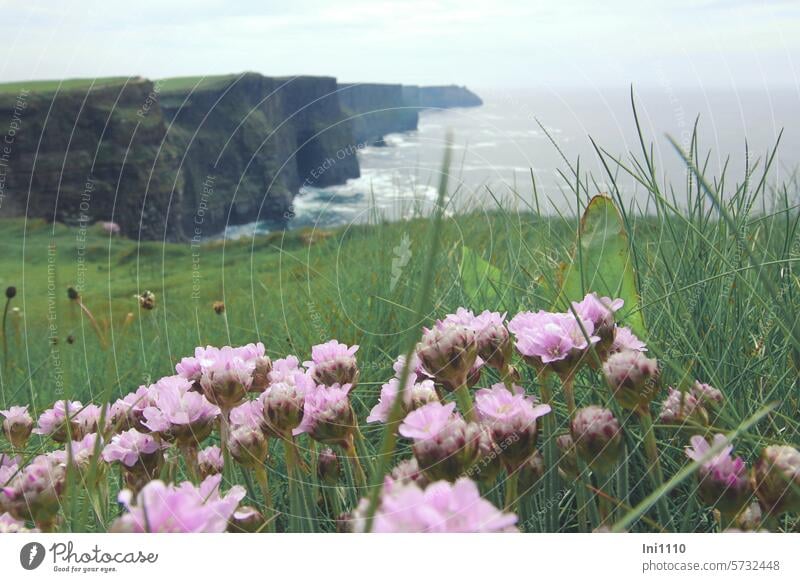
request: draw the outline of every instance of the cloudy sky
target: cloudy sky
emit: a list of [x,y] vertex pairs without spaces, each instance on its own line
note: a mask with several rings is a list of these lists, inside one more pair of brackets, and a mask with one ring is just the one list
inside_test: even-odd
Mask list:
[[315,74],[335,76],[344,81],[465,84],[474,87],[648,86],[669,81],[672,85],[732,88],[787,86],[796,90],[800,85],[800,3],[795,0],[491,0],[274,0],[232,1],[209,0],[0,0],[5,45],[0,58],[0,81],[140,74],[151,78],[252,71],[273,75]]

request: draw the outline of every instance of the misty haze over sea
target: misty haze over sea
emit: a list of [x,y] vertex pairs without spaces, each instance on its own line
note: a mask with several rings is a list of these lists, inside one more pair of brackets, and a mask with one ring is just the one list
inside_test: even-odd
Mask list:
[[[414,215],[415,209],[424,212],[435,198],[447,130],[454,134],[454,156],[449,178],[449,191],[455,193],[451,204],[455,211],[478,207],[491,208],[496,205],[487,188],[505,201],[510,201],[512,187],[532,205],[531,169],[536,180],[541,209],[574,212],[575,200],[558,171],[570,176],[569,168],[536,120],[542,123],[571,164],[580,159],[581,172],[591,172],[601,187],[608,183],[588,136],[613,155],[627,160],[629,151],[641,154],[628,90],[574,89],[557,91],[475,89],[484,101],[483,107],[421,112],[418,131],[388,135],[385,147],[365,147],[358,152],[362,176],[343,185],[321,189],[305,188],[294,200],[295,217],[289,228],[315,226],[323,228],[365,222],[379,215],[393,220]],[[785,128],[770,176],[776,183],[786,179],[800,165],[800,136],[793,125],[800,110],[798,92],[790,89],[707,90],[703,91],[674,88],[665,82],[661,87],[636,91],[637,112],[648,144],[652,140],[660,180],[671,182],[681,194],[687,168],[666,138],[669,134],[687,149],[695,120],[699,114],[700,149],[704,156],[710,150],[707,174],[717,176],[727,161],[729,183],[742,181],[745,165],[745,141],[749,149],[751,164],[759,157],[761,168],[769,150],[774,146],[781,130]],[[271,230],[275,225],[260,223],[228,228],[227,235],[233,237]],[[625,198],[637,200],[636,183],[623,175],[618,180]]]

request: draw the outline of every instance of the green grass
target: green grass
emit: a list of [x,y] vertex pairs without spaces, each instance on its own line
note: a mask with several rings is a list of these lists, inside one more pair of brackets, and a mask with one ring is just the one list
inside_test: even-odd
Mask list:
[[[2,376],[0,406],[30,402],[38,413],[59,397],[99,401],[105,394],[114,398],[173,371],[175,363],[198,345],[241,344],[261,339],[274,359],[292,353],[306,360],[311,346],[331,338],[360,345],[361,383],[353,398],[361,423],[385,382],[393,375],[391,364],[420,326],[461,306],[509,312],[551,308],[560,265],[570,260],[578,221],[576,216],[541,216],[533,203],[521,213],[503,208],[444,219],[433,257],[428,246],[431,222],[428,218],[353,227],[326,232],[290,232],[231,242],[214,242],[199,247],[112,239],[92,227],[85,235],[77,229],[35,221],[5,220],[0,229],[0,286],[16,285],[20,293],[11,303],[25,314],[9,316],[9,362]],[[737,432],[736,452],[751,464],[766,443],[798,443],[800,344],[797,340],[800,247],[797,179],[775,184],[766,160],[744,169],[740,176],[694,177],[677,190],[660,184],[645,143],[634,161],[616,159],[597,148],[609,172],[603,178],[622,213],[631,248],[650,353],[662,362],[662,386],[688,386],[696,377],[722,390],[727,401],[712,431]],[[613,491],[633,510],[624,523],[633,530],[713,531],[718,527],[710,510],[699,504],[683,451],[687,439],[668,427],[656,426],[661,461],[666,479],[678,476],[656,494],[646,478],[642,436],[637,424],[616,408],[600,376],[589,369],[580,374],[575,386],[578,405],[610,405],[624,421],[628,454]],[[458,272],[464,245],[502,272],[502,287],[466,288]],[[278,529],[333,530],[333,520],[314,503],[320,485],[311,477],[301,487],[309,521],[280,517]],[[520,504],[520,522],[526,532],[546,529],[545,508],[553,505],[540,486]],[[559,530],[583,530],[573,486],[559,491]],[[582,210],[597,190],[595,178],[571,166],[564,174]],[[66,287],[80,284],[84,301],[102,328],[103,343],[66,294]],[[376,466],[383,426],[363,425],[367,471]],[[273,496],[286,507],[285,469],[277,451],[270,466]],[[433,260],[429,309],[419,319],[419,291],[428,260]],[[410,261],[393,277],[394,249],[406,235],[412,241]],[[638,183],[638,203],[624,205],[617,185],[626,174]],[[67,519],[64,528],[102,530],[109,523],[89,513],[86,520]],[[146,289],[156,292],[158,305],[154,312],[139,311],[135,295]],[[556,391],[556,430],[566,431],[566,411]],[[672,523],[657,523],[655,501],[666,503]],[[501,504],[502,480],[484,491],[489,499]],[[523,384],[531,394],[540,390],[530,370],[525,369]],[[797,516],[787,516],[773,527],[796,531]],[[699,168],[706,157],[696,145],[687,157]],[[226,302],[226,316],[215,315],[210,304],[218,299]],[[408,443],[400,442],[393,458],[409,457]],[[87,501],[80,493],[69,499],[70,509]],[[354,490],[346,489],[347,508],[356,501]],[[55,328],[56,344],[49,338],[48,317]]]
[[61,92],[68,91],[84,91],[91,88],[96,89],[102,87],[122,84],[130,77],[106,77],[104,78],[86,78],[55,80],[29,81],[20,81],[5,83],[0,83],[0,95],[16,94],[23,90],[27,90],[39,94],[48,94],[53,93],[57,90]]

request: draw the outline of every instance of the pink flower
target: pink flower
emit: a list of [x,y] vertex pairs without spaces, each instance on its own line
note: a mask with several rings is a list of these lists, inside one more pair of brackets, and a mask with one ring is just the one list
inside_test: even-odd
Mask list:
[[55,402],[52,408],[44,411],[40,416],[38,420],[38,426],[33,431],[34,433],[46,436],[50,436],[55,442],[65,442],[67,439],[67,432],[66,423],[68,418],[73,438],[80,436],[80,425],[76,417],[84,406],[78,401],[68,401],[60,400]]
[[577,358],[589,347],[589,342],[594,344],[601,340],[599,336],[593,335],[594,326],[590,320],[577,321],[571,314],[559,313],[538,317],[538,323],[531,327],[525,327],[517,336],[516,347],[525,358],[531,358],[544,364],[552,364]]
[[702,425],[708,424],[708,417],[706,412],[700,404],[697,398],[691,393],[684,393],[669,386],[668,392],[668,396],[663,403],[659,417],[660,422],[667,424],[683,424],[689,421]]
[[272,369],[269,375],[269,384],[284,383],[294,384],[297,377],[306,377],[306,371],[300,364],[299,360],[295,355],[290,355],[284,358],[275,360],[273,363]]
[[198,454],[198,464],[201,475],[205,478],[211,475],[222,473],[224,465],[224,462],[221,450],[218,446],[212,445],[201,450]]
[[577,314],[581,319],[592,323],[594,329],[607,328],[612,328],[614,324],[614,313],[624,306],[624,300],[619,298],[613,299],[606,297],[599,297],[595,292],[591,292],[580,302],[572,302],[572,306]]
[[127,489],[119,494],[119,502],[125,506],[127,512],[112,524],[111,531],[129,533],[201,533],[205,532],[220,533],[225,531],[229,520],[246,493],[242,486],[233,486],[226,495],[221,495],[219,491],[221,475],[207,477],[198,488],[188,482],[184,482],[177,486],[165,484],[157,480],[149,482],[139,493],[134,504],[132,494]]
[[696,381],[691,389],[691,392],[697,399],[701,403],[712,407],[721,406],[724,400],[724,397],[722,392],[708,384]]
[[615,328],[614,339],[610,351],[612,353],[618,353],[626,350],[642,352],[647,352],[646,344],[633,334],[630,328],[622,326],[618,326]]
[[104,427],[100,427],[101,416],[103,412],[100,406],[93,404],[87,404],[74,416],[80,425],[81,433],[85,435],[90,433],[101,432],[109,426],[109,418],[110,414],[108,406],[105,405],[106,409]]
[[[700,471],[704,476],[732,487],[738,487],[747,482],[745,462],[739,457],[732,457],[733,446],[728,444],[721,449],[717,454],[708,459],[703,460]],[[686,455],[691,459],[698,462],[709,452],[712,447],[724,444],[728,442],[725,436],[721,434],[715,434],[711,446],[701,435],[695,435],[690,439],[691,447],[686,448]]]
[[231,408],[241,402],[251,387],[256,366],[256,362],[253,356],[254,350],[246,346],[242,348],[234,348],[226,346],[219,350],[214,358],[205,358],[201,360],[201,373],[200,384],[208,400],[224,408]]
[[255,430],[262,430],[263,424],[263,407],[261,399],[246,401],[231,410],[229,415],[231,426],[236,427],[246,426]]
[[24,521],[15,519],[8,513],[2,513],[0,516],[0,533],[38,533],[39,529],[27,529]]
[[294,435],[306,433],[317,441],[327,444],[345,444],[355,427],[356,418],[348,397],[349,392],[352,386],[348,384],[342,386],[335,384],[331,386],[320,385],[315,389],[305,395],[302,423],[292,431]]
[[193,357],[184,357],[176,366],[176,373],[191,382],[199,382],[202,375],[202,368],[204,364],[209,365],[219,356],[219,349],[212,346],[204,347],[196,347]]
[[306,395],[316,390],[316,385],[309,375],[294,371],[293,376],[285,376],[286,382],[277,382],[270,385],[260,398],[262,405],[263,417],[266,421],[268,432],[272,432],[276,436],[282,436],[298,427],[303,420]]
[[2,425],[3,432],[8,440],[14,447],[19,448],[24,447],[33,429],[33,420],[28,411],[28,405],[24,406],[12,406],[7,410],[0,410],[0,416],[4,417]]
[[421,340],[417,346],[416,352],[427,373],[432,376],[449,391],[451,392],[466,384],[477,358],[477,345],[474,331],[468,327],[456,324],[438,322],[432,329],[425,329]]
[[65,485],[66,473],[62,450],[60,455],[52,453],[37,456],[33,460],[14,475],[9,483],[0,490],[0,503],[14,518],[22,520],[32,520],[38,523],[50,523],[58,512],[60,508],[60,497]]
[[[73,464],[80,469],[84,469],[89,466],[94,455],[96,445],[98,438],[97,433],[91,433],[86,435],[80,440],[74,441],[66,446],[64,451],[66,460],[68,460],[71,453]],[[100,443],[99,450],[101,451],[104,449]]]
[[537,405],[534,399],[525,395],[520,387],[513,394],[500,382],[489,389],[479,390],[476,394],[476,413],[483,424],[490,432],[492,439],[500,449],[502,459],[507,468],[512,471],[516,469],[532,455],[535,449],[538,433],[537,419],[551,412],[550,405]]
[[[481,496],[475,483],[465,477],[452,484],[445,481],[430,484],[423,490],[414,482],[397,483],[388,479],[384,485],[378,510],[374,518],[372,531],[379,533],[413,532],[418,533],[451,533],[515,531],[516,515],[499,510]],[[353,529],[358,532],[365,532],[367,500],[362,500],[353,516]]]
[[[416,352],[412,352],[409,371],[409,376],[416,379],[418,382],[432,377],[424,368]],[[405,364],[406,355],[400,355],[393,364],[393,369],[395,373],[395,376],[398,380],[402,374],[402,371]]]
[[154,405],[144,409],[145,426],[153,432],[158,432],[168,441],[174,440],[185,444],[201,442],[210,432],[213,422],[220,413],[220,409],[209,402],[203,395],[191,390],[191,383],[179,376],[164,377],[154,385],[152,393]]
[[329,386],[336,384],[357,384],[359,373],[355,353],[359,350],[359,345],[348,346],[335,340],[331,340],[323,344],[312,346],[312,360],[303,363],[308,368],[308,372],[317,383]]
[[128,394],[122,398],[118,399],[111,407],[110,414],[112,424],[117,427],[125,427],[134,428],[144,433],[149,430],[143,425],[144,417],[144,410],[148,407],[155,405],[151,387],[147,386],[141,386],[134,392]]
[[152,435],[143,433],[131,428],[130,430],[114,435],[111,440],[104,448],[102,454],[103,459],[108,463],[119,462],[129,468],[133,467],[142,460],[142,457],[154,455],[160,451],[162,446]]
[[[404,409],[407,413],[433,401],[438,401],[438,397],[432,380],[424,380],[415,384],[411,375],[404,392]],[[387,422],[392,407],[399,391],[400,384],[398,379],[394,378],[382,386],[379,401],[372,409],[370,414],[367,418],[367,423],[380,422]]]
[[453,418],[456,404],[453,402],[446,404],[439,402],[432,402],[417,409],[408,414],[398,429],[400,434],[405,437],[416,440],[425,440],[435,438],[450,422]]
[[[719,511],[725,514],[736,514],[749,503],[751,497],[746,466],[742,459],[731,455],[733,449],[723,434],[716,434],[711,445],[700,435],[693,436],[690,440],[691,448],[687,447],[685,453],[690,459],[702,463],[697,473],[698,485],[698,492],[702,500],[708,504],[716,506]],[[710,458],[704,459],[713,446],[718,447],[723,445],[722,449]]]

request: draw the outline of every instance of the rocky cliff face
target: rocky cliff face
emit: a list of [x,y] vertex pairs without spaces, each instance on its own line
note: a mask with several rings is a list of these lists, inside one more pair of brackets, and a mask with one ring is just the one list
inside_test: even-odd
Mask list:
[[339,99],[343,109],[352,122],[353,136],[357,142],[369,145],[381,144],[386,134],[415,130],[418,124],[418,107],[408,103],[404,96],[404,89],[401,85],[383,84],[339,84]]
[[127,236],[146,239],[199,239],[219,232],[227,225],[266,219],[281,221],[291,217],[292,197],[304,187],[322,187],[342,183],[359,175],[357,150],[365,144],[381,143],[385,134],[416,129],[420,108],[480,105],[478,97],[462,87],[406,87],[399,85],[341,84],[331,77],[276,78],[249,73],[225,76],[171,79],[153,82],[138,77],[93,84],[70,82],[55,91],[55,84],[31,84],[32,90],[22,92],[0,85],[0,121],[10,120],[9,135],[0,146],[0,216],[27,216],[87,225],[103,219],[118,222]]
[[173,171],[178,161],[173,149],[164,146],[167,129],[158,104],[154,99],[154,87],[151,81],[133,78],[112,86],[101,85],[79,91],[51,92],[20,91],[0,93],[0,120],[12,120],[4,137],[3,193],[0,216],[27,216],[74,223],[92,223],[98,220],[114,220],[121,223],[127,236],[157,239],[165,235],[164,217],[171,205],[181,206],[182,184]]

